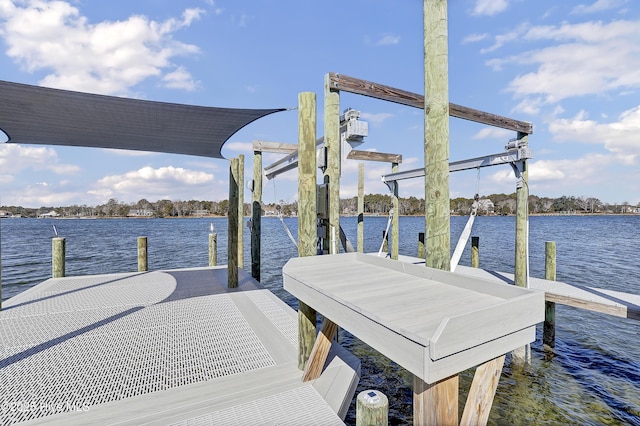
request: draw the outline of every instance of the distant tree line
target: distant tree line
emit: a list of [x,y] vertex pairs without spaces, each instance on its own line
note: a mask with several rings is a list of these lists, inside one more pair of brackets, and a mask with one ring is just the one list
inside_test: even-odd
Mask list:
[[[75,205],[63,207],[45,206],[38,208],[28,208],[17,206],[1,206],[0,210],[12,215],[20,215],[24,217],[36,217],[41,214],[55,211],[60,217],[126,217],[130,216],[167,217],[227,216],[229,200],[215,201],[192,200],[186,201],[159,200],[154,202],[142,199],[135,203],[123,203],[112,197],[107,203],[95,206]],[[598,198],[588,197],[562,196],[558,198],[541,197],[529,195],[529,214],[555,214],[560,213],[591,214],[604,213],[615,214],[640,212],[640,204],[633,206],[627,202],[616,204],[603,203]],[[483,200],[491,200],[492,209],[479,209],[479,214],[511,215],[516,211],[516,193],[510,194],[494,194],[479,197]],[[387,215],[392,207],[392,196],[384,194],[369,194],[364,196],[364,214]],[[407,198],[399,197],[399,214],[404,215],[424,215],[424,199],[411,196]],[[473,202],[472,198],[456,198],[450,200],[451,214],[466,215],[470,213]],[[357,215],[357,197],[339,200],[341,215]],[[297,202],[285,203],[281,200],[279,204],[284,215],[297,215]],[[263,213],[275,214],[275,203],[263,205]],[[245,203],[244,212],[246,216],[251,215],[251,203]]]

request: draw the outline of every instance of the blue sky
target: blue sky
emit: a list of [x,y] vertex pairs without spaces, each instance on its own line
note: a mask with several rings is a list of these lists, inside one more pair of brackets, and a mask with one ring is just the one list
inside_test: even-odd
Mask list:
[[[270,1],[240,0],[131,0],[90,1],[0,0],[0,79],[23,83],[112,95],[208,106],[248,108],[296,107],[298,92],[311,91],[318,94],[318,136],[322,135],[323,78],[326,72],[336,72],[419,93],[424,92],[422,2],[415,0]],[[564,195],[595,197],[605,202],[640,204],[640,3],[632,0],[535,1],[513,0],[449,0],[449,93],[451,102],[534,123],[534,133],[529,140],[534,157],[530,162],[530,192],[539,196],[557,197]],[[43,205],[100,204],[112,198],[125,202],[148,200],[226,199],[228,188],[228,162],[197,157],[68,147],[0,144],[0,204],[38,207]],[[369,135],[358,149],[403,154],[402,170],[423,167],[423,111],[343,92],[340,107],[358,109],[369,124]],[[286,111],[258,120],[234,135],[222,150],[227,159],[245,153],[247,180],[252,176],[252,141],[256,139],[297,144],[297,112]],[[514,133],[452,118],[450,124],[452,161],[501,152]],[[451,197],[472,197],[479,188],[481,194],[514,192],[515,179],[509,165],[451,174]],[[265,184],[264,202],[297,199],[297,174],[293,170]],[[386,193],[379,176],[390,172],[390,164],[366,163],[365,193]],[[356,195],[358,162],[345,162],[341,185],[342,198]],[[423,196],[423,180],[401,181],[400,196]],[[264,155],[265,166],[281,157],[274,154]]]

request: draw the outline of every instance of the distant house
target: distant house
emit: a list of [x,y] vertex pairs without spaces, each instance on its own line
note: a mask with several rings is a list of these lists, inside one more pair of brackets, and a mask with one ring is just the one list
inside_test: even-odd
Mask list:
[[127,215],[127,216],[132,217],[150,217],[154,215],[154,214],[153,210],[149,209],[131,209]]
[[205,216],[209,216],[210,214],[209,210],[205,209],[199,209],[194,212],[194,216],[198,216],[200,217]]
[[53,210],[47,213],[43,213],[38,215],[38,218],[55,218],[60,216],[58,213]]
[[484,199],[480,199],[478,202],[478,208],[479,212],[484,212],[487,214],[493,214],[495,208],[494,204],[490,199],[486,198]]
[[3,210],[0,210],[0,218],[5,217],[11,217],[11,213],[7,211]]

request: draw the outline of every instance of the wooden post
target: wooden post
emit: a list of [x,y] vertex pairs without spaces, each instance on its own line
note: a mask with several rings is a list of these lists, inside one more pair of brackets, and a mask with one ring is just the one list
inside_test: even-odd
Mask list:
[[230,161],[229,188],[228,224],[228,247],[227,251],[228,257],[228,288],[238,288],[238,237],[239,233],[237,229],[239,225],[238,216],[239,211],[238,206],[238,202],[239,192],[238,188],[239,182],[238,176],[239,162],[237,158],[232,158]]
[[[515,164],[519,174],[516,192],[516,215],[515,246],[515,259],[514,282],[516,286],[527,287],[528,267],[528,249],[527,245],[528,223],[528,167],[527,160],[522,160]],[[521,366],[530,362],[530,345],[526,345],[513,351],[512,352],[512,364]],[[518,140],[526,142],[528,135],[520,132],[517,135]]]
[[424,260],[426,256],[425,254],[425,250],[424,239],[425,235],[424,232],[419,232],[418,237],[418,257]]
[[137,238],[138,268],[138,272],[148,272],[148,261],[147,240],[147,236],[140,236]]
[[[398,183],[396,180],[394,188],[392,199],[393,205],[392,228],[392,238],[391,259],[398,260],[399,252],[399,196]],[[397,173],[399,170],[399,163],[392,163],[392,173]]]
[[215,233],[210,233],[209,236],[209,266],[217,266],[217,234]]
[[379,391],[375,390],[366,390],[359,393],[357,397],[356,410],[356,426],[388,426],[388,399],[386,395]]
[[448,33],[447,0],[424,0],[424,49],[425,95],[424,99],[425,127],[424,145],[425,161],[425,211],[426,227],[425,234],[426,266],[446,270],[450,270],[450,208],[449,185],[449,117],[448,84]]
[[[316,181],[316,97],[314,92],[303,92],[298,95],[298,155],[299,159],[298,166],[298,246],[299,256],[314,256],[317,251],[317,233],[316,220],[317,216]],[[298,305],[299,347],[298,354],[298,368],[304,370],[314,344],[316,333],[316,311],[299,300]]]
[[359,166],[358,181],[358,213],[357,236],[357,251],[363,253],[364,251],[364,164],[360,162]]
[[432,384],[428,384],[418,377],[414,375],[413,404],[413,424],[418,425],[441,426],[458,425],[458,400],[459,382],[458,375],[455,375]]
[[238,157],[238,232],[238,268],[244,268],[244,249],[243,251],[244,228],[243,224],[244,218],[244,175],[245,159],[244,154],[239,154]]
[[460,425],[486,425],[494,398],[504,363],[505,355],[502,355],[477,367],[469,392],[461,420]]
[[262,200],[263,183],[262,178],[262,151],[254,151],[253,166],[253,175],[252,210],[251,249],[251,267],[252,277],[259,282],[260,281],[261,253],[261,222],[262,210],[261,206]]
[[479,266],[479,237],[475,236],[471,236],[471,267],[478,268]]
[[[424,94],[424,142],[425,176],[425,234],[426,266],[446,270],[450,270],[450,207],[449,184],[449,112],[448,89],[448,33],[447,0],[424,0],[423,14],[424,30]],[[433,384],[426,384],[420,377],[414,376],[414,425],[458,425],[458,376],[456,375]]]
[[[552,351],[555,346],[555,312],[556,306],[555,302],[545,301],[545,319],[543,327],[543,349]],[[547,241],[545,244],[545,280],[556,281],[556,243],[552,241]]]
[[65,238],[61,237],[56,237],[52,239],[52,277],[55,278],[65,277],[65,267],[66,245]]
[[327,166],[325,172],[325,183],[328,177],[329,191],[329,224],[328,228],[330,233],[330,254],[335,254],[339,253],[339,249],[337,241],[340,228],[339,206],[340,200],[339,192],[340,188],[341,161],[340,150],[341,139],[340,138],[340,97],[339,92],[331,90],[329,74],[326,74],[324,81],[324,142],[327,149]]

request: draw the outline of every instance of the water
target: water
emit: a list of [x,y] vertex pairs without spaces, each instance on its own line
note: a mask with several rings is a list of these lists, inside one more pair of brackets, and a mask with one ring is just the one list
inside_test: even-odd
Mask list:
[[[556,347],[553,355],[543,352],[540,326],[536,342],[532,344],[532,364],[524,369],[512,369],[507,358],[488,423],[499,425],[558,424],[603,425],[640,425],[640,326],[638,322],[558,305],[556,309]],[[67,241],[66,271],[69,276],[133,271],[137,270],[136,240],[138,236],[148,236],[149,269],[206,266],[208,261],[208,236],[210,223],[214,223],[218,237],[218,263],[226,264],[227,219],[198,219],[117,219],[101,220],[3,219],[0,223],[2,235],[2,299],[7,299],[48,278],[51,273],[51,240],[54,224]],[[557,245],[557,280],[640,294],[639,264],[640,216],[558,216],[554,217],[530,217],[530,267],[532,276],[544,277],[544,241],[555,241]],[[341,329],[339,340],[362,361],[362,376],[357,392],[371,388],[382,390],[390,398],[390,424],[406,424],[412,421],[412,375]],[[482,268],[513,272],[515,232],[515,217],[477,217],[472,234],[480,237],[480,264]],[[291,306],[296,308],[296,301],[282,288],[281,267],[297,253],[277,218],[264,218],[262,222],[263,263],[261,272],[263,284]],[[417,252],[417,233],[424,230],[424,218],[402,217],[400,221],[400,254],[415,256]],[[365,217],[365,251],[377,252],[381,242],[381,234],[387,223],[387,217]],[[460,405],[462,409],[474,371],[467,371],[460,374]],[[466,222],[466,217],[453,217],[451,221],[452,249]],[[356,218],[341,218],[347,236],[356,244]],[[245,269],[250,270],[249,231],[245,228]],[[284,219],[293,234],[297,235],[297,219]],[[347,416],[346,423],[356,423],[353,405]],[[467,247],[460,264],[469,265],[470,253]]]

